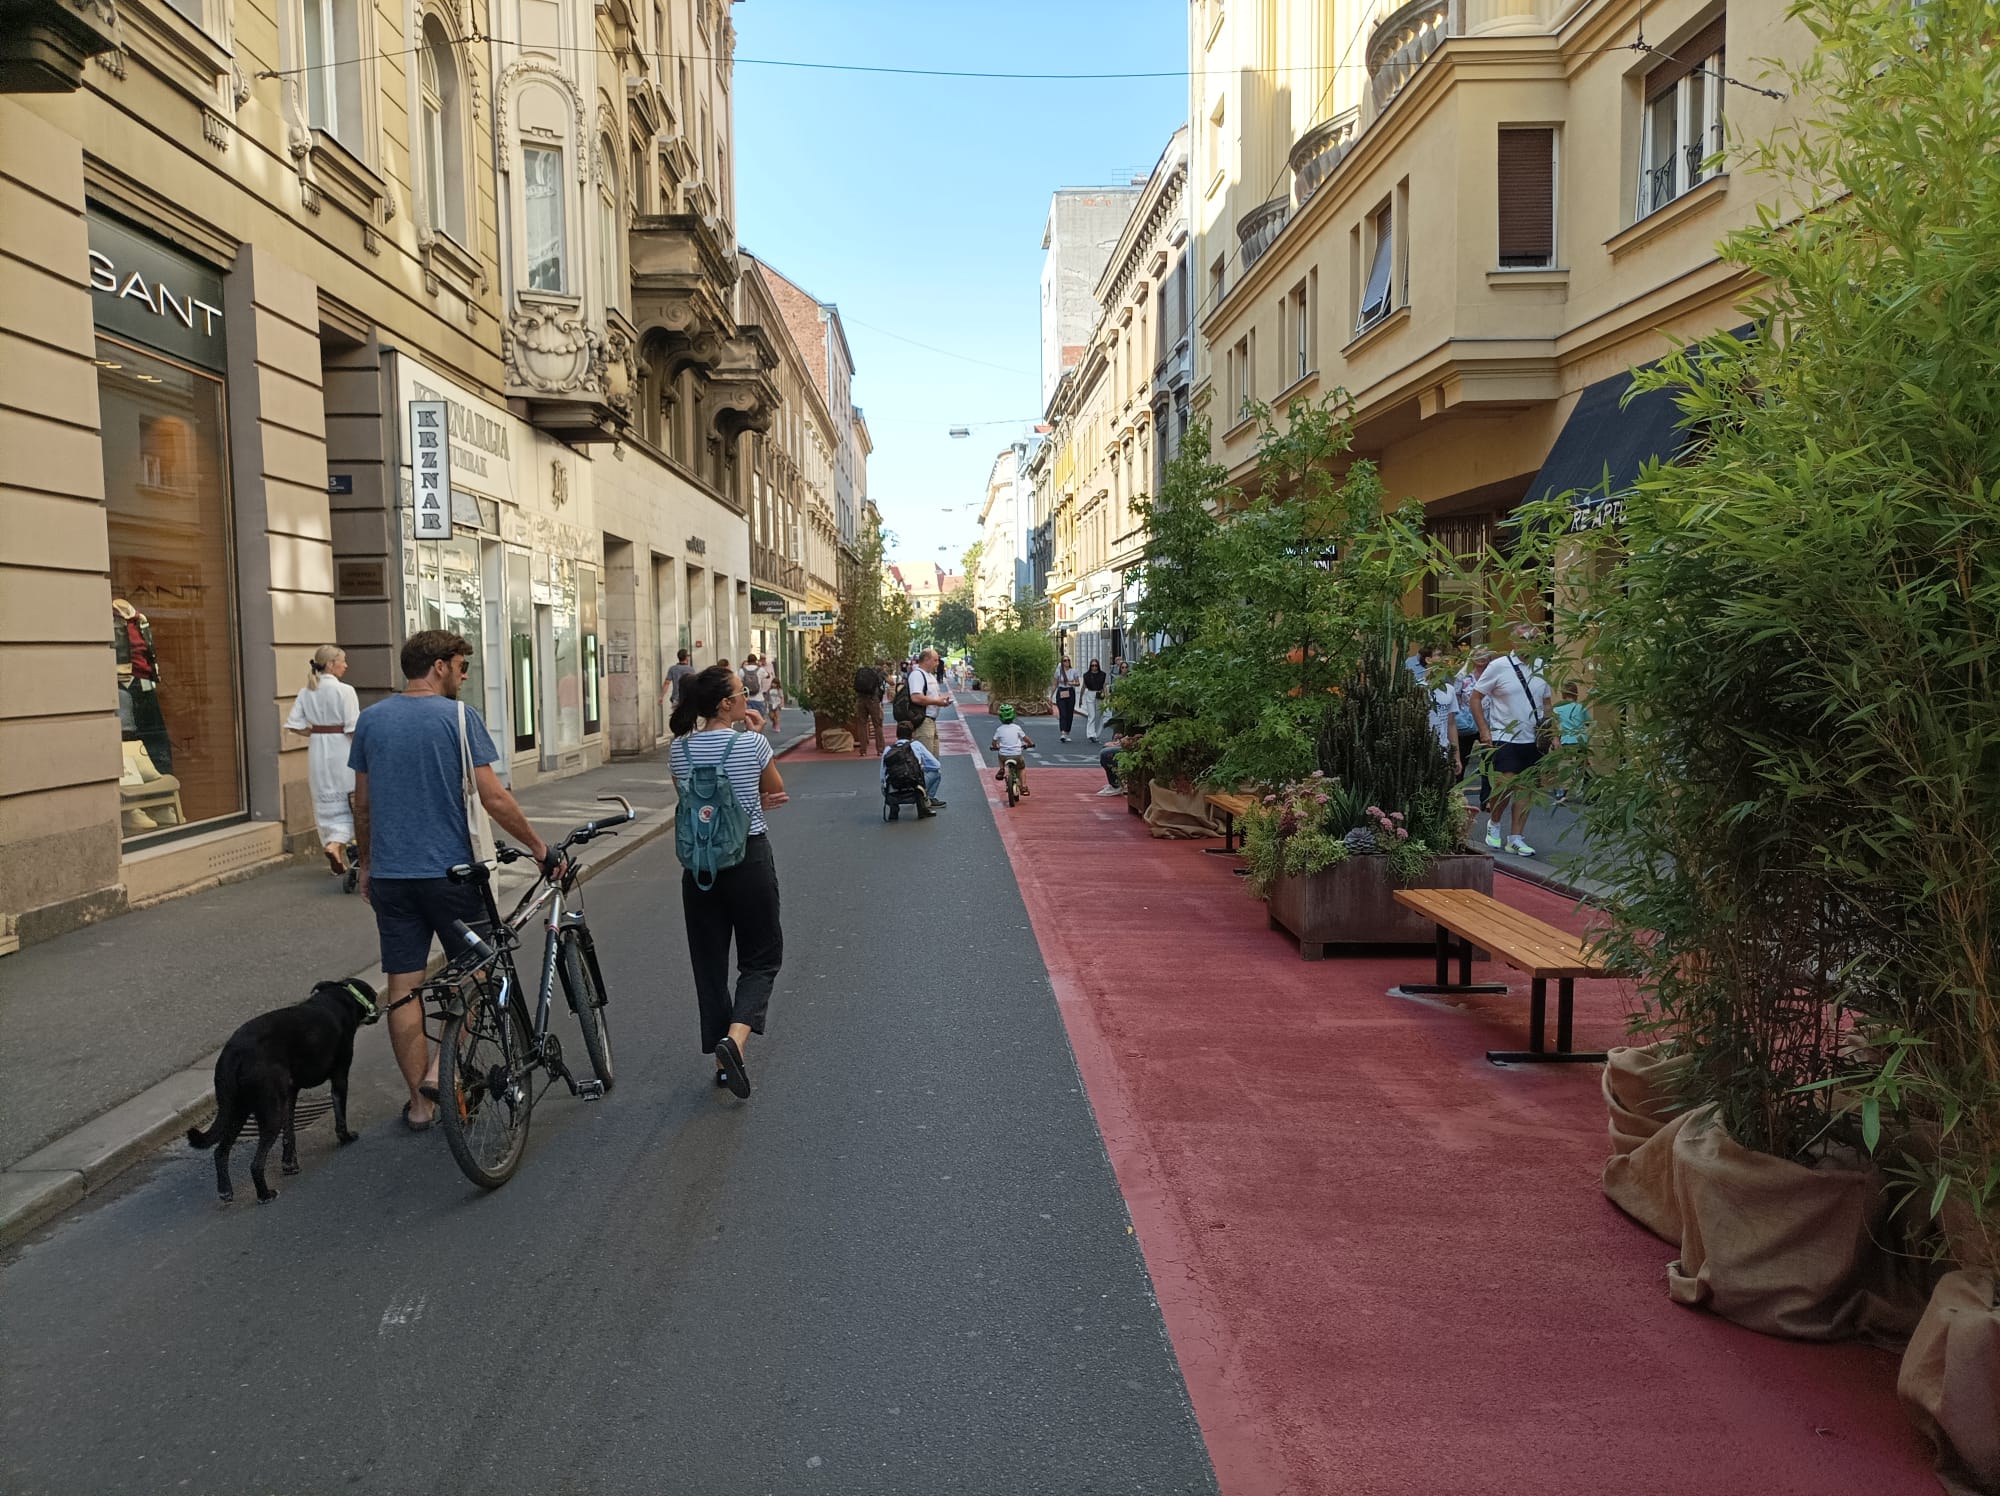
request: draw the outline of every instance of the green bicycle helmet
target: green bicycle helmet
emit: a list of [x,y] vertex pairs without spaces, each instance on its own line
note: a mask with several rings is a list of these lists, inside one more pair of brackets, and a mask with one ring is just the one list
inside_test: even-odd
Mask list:
[[998,720],[1002,723],[1012,723],[1015,718],[1015,708],[1010,704],[1002,704],[998,709],[997,714]]

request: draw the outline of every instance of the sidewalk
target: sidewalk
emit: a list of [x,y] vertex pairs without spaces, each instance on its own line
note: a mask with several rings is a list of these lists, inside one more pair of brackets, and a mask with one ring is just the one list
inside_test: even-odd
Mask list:
[[[356,975],[380,986],[379,953],[371,911],[362,900],[344,895],[322,863],[295,866],[172,900],[41,943],[0,959],[0,1177],[0,1243],[104,1183],[155,1145],[212,1110],[212,1058],[226,1038],[248,1017],[304,998],[314,981]],[[639,814],[635,824],[591,850],[584,873],[588,878],[671,828],[674,794],[661,750],[520,791],[519,801],[539,832],[550,839],[603,812],[600,795],[623,794]],[[780,753],[811,739],[811,714],[787,712]],[[498,884],[503,905],[509,885],[530,875],[509,869]]]

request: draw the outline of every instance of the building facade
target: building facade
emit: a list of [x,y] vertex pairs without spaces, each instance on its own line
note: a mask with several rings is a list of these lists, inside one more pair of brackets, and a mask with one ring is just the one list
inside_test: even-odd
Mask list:
[[[1386,6],[1202,0],[1191,8],[1191,181],[1197,290],[1194,410],[1210,419],[1219,458],[1239,482],[1255,478],[1254,408],[1345,391],[1353,398],[1357,454],[1377,460],[1390,496],[1422,500],[1433,532],[1467,555],[1501,534],[1501,522],[1523,499],[1597,483],[1609,463],[1614,490],[1648,454],[1670,456],[1678,439],[1670,412],[1619,406],[1631,369],[1667,352],[1671,340],[1739,324],[1747,284],[1716,255],[1716,242],[1774,200],[1770,184],[1724,164],[1724,134],[1764,139],[1785,122],[1790,105],[1724,80],[1758,81],[1762,58],[1801,57],[1810,40],[1774,0],[1737,4],[1579,0]],[[1430,597],[1430,607],[1476,613],[1473,599]],[[1283,80],[1325,78],[1304,91]]]
[[1056,384],[1064,372],[1078,364],[1097,313],[1093,288],[1140,192],[1138,185],[1062,188],[1053,193],[1042,242],[1044,257],[1040,293],[1042,398],[1045,410],[1054,398]]
[[281,728],[316,646],[341,643],[365,702],[400,686],[395,654],[412,630],[451,627],[475,644],[469,697],[487,715],[516,784],[654,746],[666,728],[657,688],[675,648],[739,659],[750,639],[750,483],[741,442],[777,417],[776,350],[744,313],[733,232],[732,7],[714,0],[521,0],[505,5],[329,0],[127,0],[116,9],[60,6],[0,40],[0,84],[35,89],[0,97],[0,288],[7,303],[0,436],[0,914],[27,940],[278,859],[314,840],[303,739]]

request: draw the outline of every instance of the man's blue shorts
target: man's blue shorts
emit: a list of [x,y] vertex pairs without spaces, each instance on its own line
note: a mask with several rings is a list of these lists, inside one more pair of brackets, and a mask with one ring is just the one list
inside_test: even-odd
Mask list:
[[427,965],[433,936],[442,942],[448,956],[459,953],[453,922],[462,920],[477,930],[489,923],[484,901],[476,887],[440,877],[416,879],[370,879],[369,891],[380,938],[382,970],[388,975],[422,972]]

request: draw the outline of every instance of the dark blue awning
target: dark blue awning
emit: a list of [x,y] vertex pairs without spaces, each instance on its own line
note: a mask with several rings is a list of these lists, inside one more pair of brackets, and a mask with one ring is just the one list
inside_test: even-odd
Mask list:
[[1634,375],[1629,371],[1586,387],[1526,495],[1530,503],[1570,493],[1576,511],[1570,526],[1572,532],[1616,523],[1623,510],[1622,494],[1630,490],[1648,458],[1673,459],[1686,440],[1677,389],[1646,390],[1624,403]]

